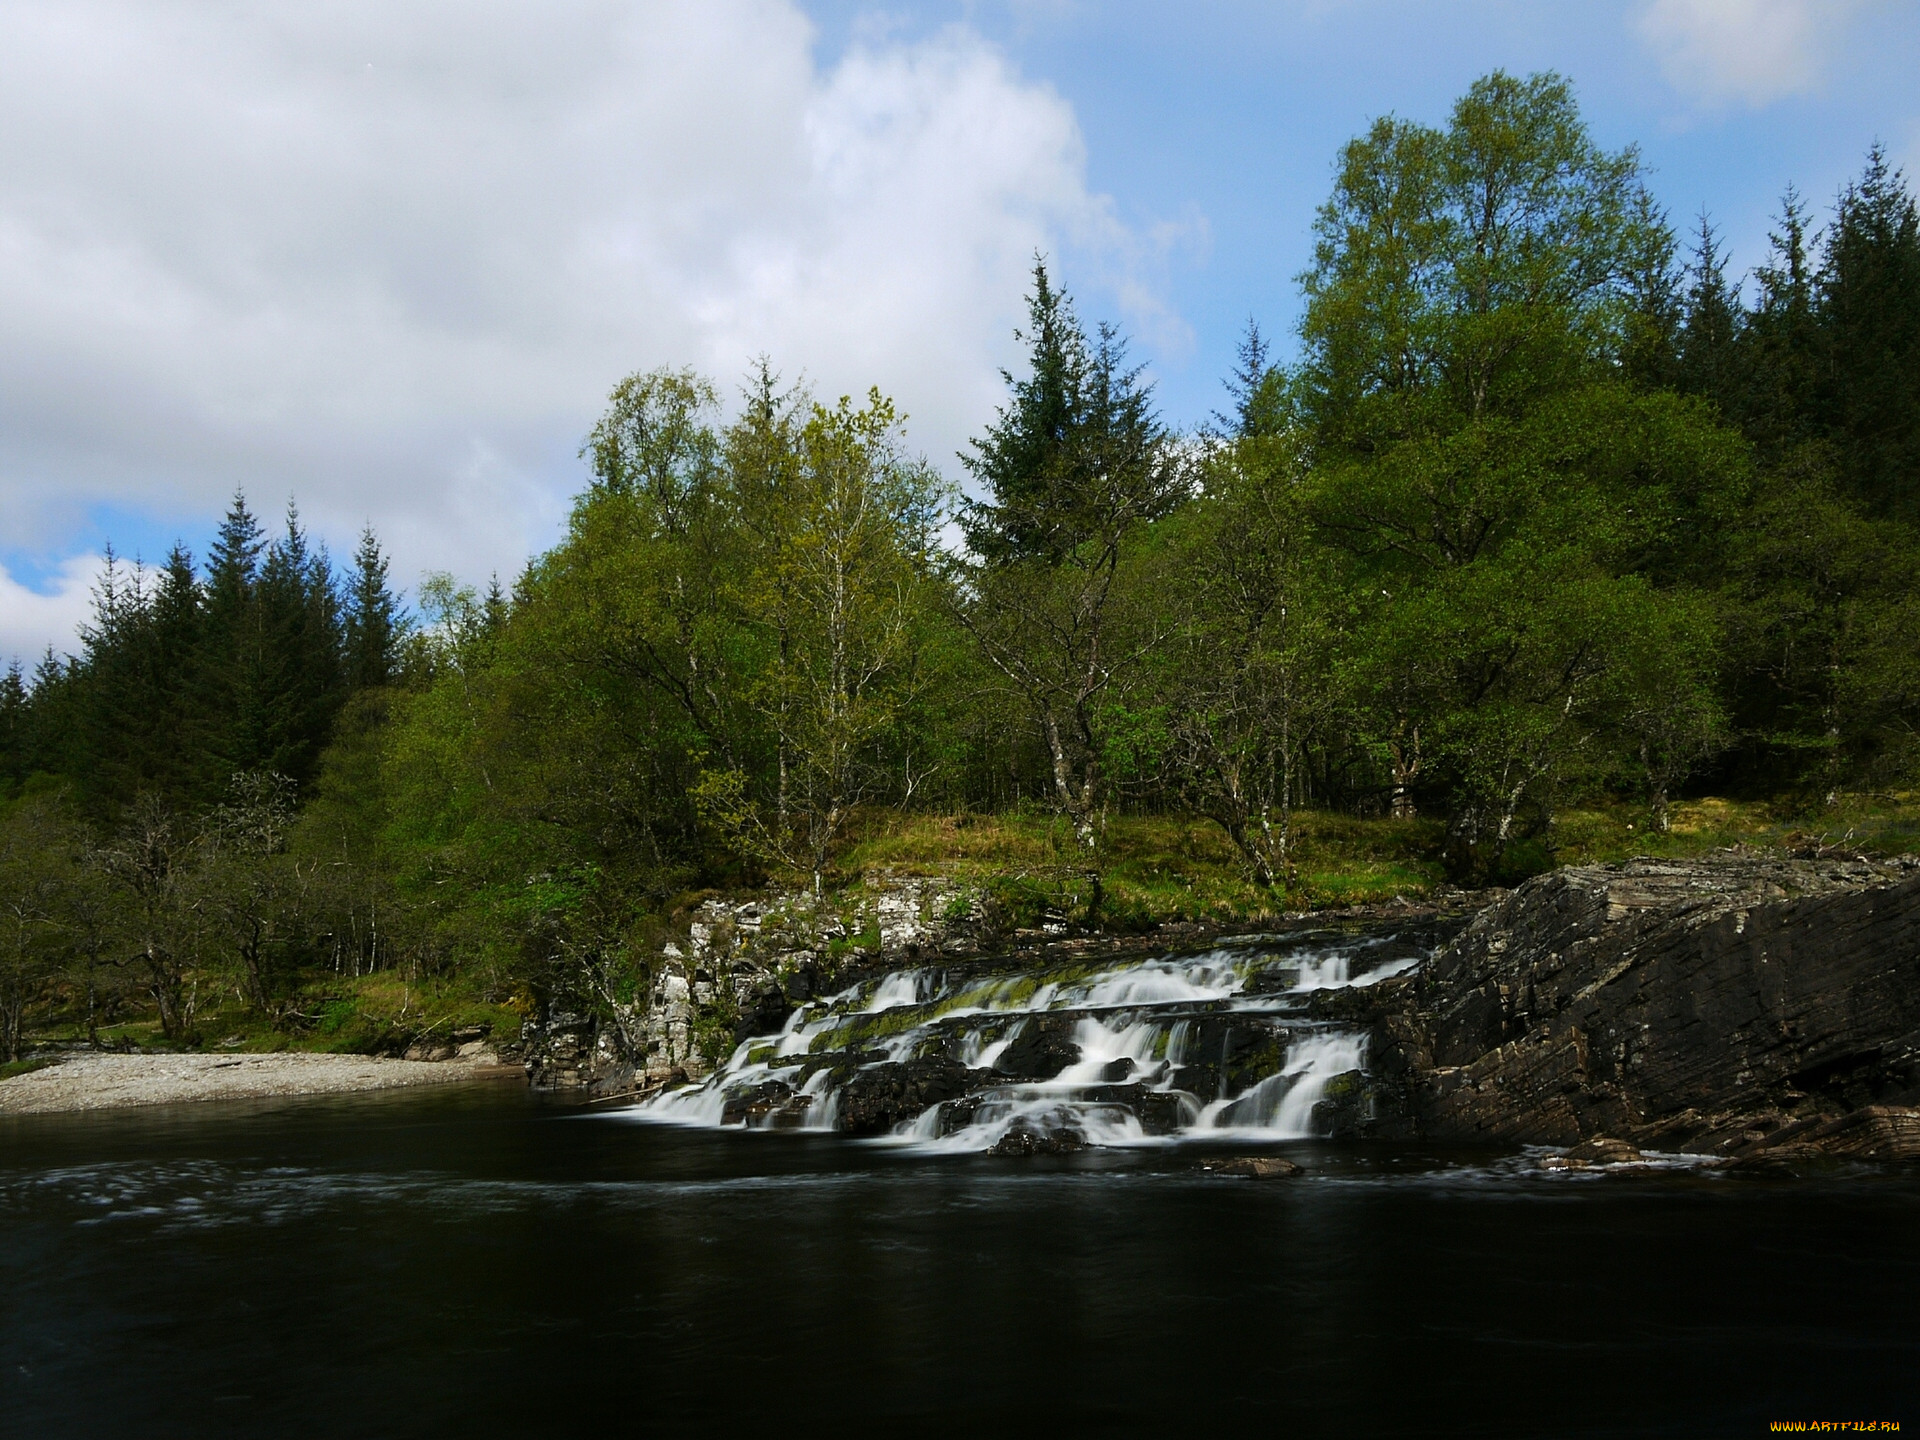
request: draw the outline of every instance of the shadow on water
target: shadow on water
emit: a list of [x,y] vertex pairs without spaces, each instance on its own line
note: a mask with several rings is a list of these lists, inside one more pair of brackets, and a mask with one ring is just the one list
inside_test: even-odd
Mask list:
[[697,1432],[960,1435],[1240,1433],[1488,1435],[1755,1434],[1782,1418],[1920,1419],[1920,1175],[1861,1171],[1810,1181],[1743,1181],[1710,1174],[1544,1176],[1513,1157],[1293,1142],[1301,1177],[1258,1183],[1206,1175],[1195,1147],[1089,1152],[1050,1160],[919,1154],[820,1135],[686,1130],[543,1105],[510,1086],[0,1120],[0,1431],[27,1436],[89,1433],[349,1435],[684,1428]]

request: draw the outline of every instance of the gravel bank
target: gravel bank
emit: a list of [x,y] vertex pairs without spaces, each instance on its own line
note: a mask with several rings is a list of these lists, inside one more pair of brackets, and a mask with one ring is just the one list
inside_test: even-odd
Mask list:
[[76,1111],[209,1100],[331,1093],[456,1082],[522,1075],[521,1067],[495,1064],[489,1056],[430,1063],[363,1056],[288,1053],[264,1055],[177,1054],[88,1054],[69,1056],[54,1066],[0,1082],[0,1115]]

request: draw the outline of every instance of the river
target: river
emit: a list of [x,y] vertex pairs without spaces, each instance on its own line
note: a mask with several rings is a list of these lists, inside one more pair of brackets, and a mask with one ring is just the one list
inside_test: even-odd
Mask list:
[[[1280,1095],[1233,1120],[1230,1099],[1198,1097],[1163,1136],[1127,1128],[1101,1096],[1011,1084],[953,1120],[864,1141],[809,1128],[716,1128],[696,1116],[565,1106],[500,1085],[0,1119],[0,1433],[11,1435],[765,1434],[1066,1435],[1754,1435],[1777,1419],[1920,1419],[1920,1173],[1856,1168],[1812,1179],[1748,1178],[1696,1170],[1550,1174],[1521,1154],[1295,1138]],[[1085,1026],[1095,971],[1052,995],[1105,1074],[1117,1044],[1149,1089],[1181,1071],[1169,1046],[1106,1010],[1098,1034]],[[984,1155],[980,1144],[1040,1112],[1064,1115],[1097,1142],[1067,1154]],[[895,1005],[938,1006],[939,981],[895,979],[801,1022],[869,1027]],[[914,1025],[979,1050],[1008,1039],[1008,1014],[963,998]],[[1228,1179],[1202,1166],[1256,1146],[1300,1164],[1291,1179]],[[1241,1004],[1180,994],[1118,995],[1121,1006]],[[783,1059],[760,1043],[737,1054],[736,1074]],[[1292,1051],[1278,1061],[1290,1091],[1313,1069]],[[1031,987],[1005,1004],[1036,1015]]]

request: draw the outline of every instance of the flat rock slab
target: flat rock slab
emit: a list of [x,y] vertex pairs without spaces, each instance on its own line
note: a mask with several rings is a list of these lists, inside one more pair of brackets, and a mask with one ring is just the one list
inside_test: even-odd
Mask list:
[[1291,1177],[1301,1172],[1301,1166],[1284,1158],[1263,1156],[1233,1158],[1206,1164],[1202,1168],[1218,1175],[1262,1180]]
[[333,1093],[447,1083],[522,1073],[518,1066],[456,1061],[432,1063],[374,1057],[295,1053],[262,1055],[176,1054],[85,1054],[68,1057],[53,1066],[0,1082],[0,1115],[80,1111],[196,1101]]

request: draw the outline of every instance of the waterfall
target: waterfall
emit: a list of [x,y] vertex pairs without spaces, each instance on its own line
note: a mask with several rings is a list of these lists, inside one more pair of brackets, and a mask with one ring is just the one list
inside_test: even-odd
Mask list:
[[[892,972],[798,1007],[777,1033],[749,1038],[706,1081],[663,1093],[615,1116],[645,1122],[752,1129],[854,1132],[890,1144],[952,1151],[1160,1144],[1223,1134],[1274,1141],[1308,1137],[1332,1081],[1365,1070],[1367,1035],[1312,1018],[1308,1008],[1316,992],[1378,983],[1419,965],[1422,954],[1395,936],[1321,935],[1290,941],[1281,936],[1224,945],[1201,953],[1113,959],[1064,957],[1011,972],[992,963]],[[933,1094],[958,1098],[907,1103],[915,1084],[936,1084]]]

